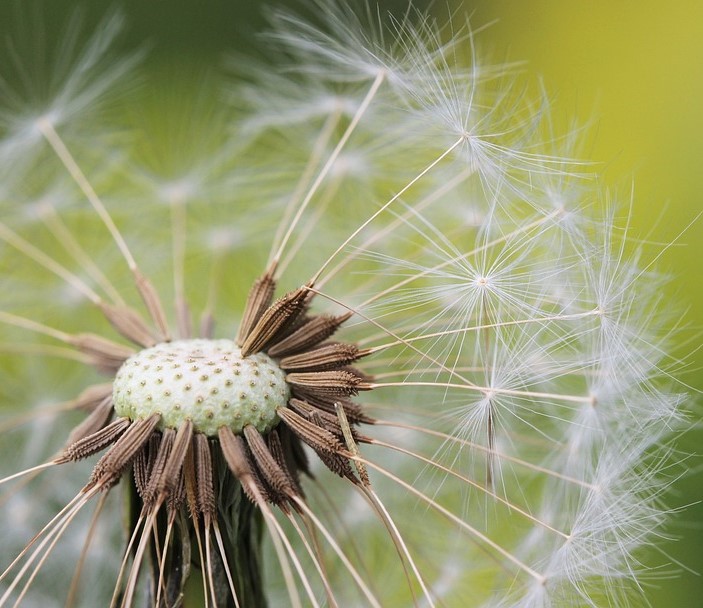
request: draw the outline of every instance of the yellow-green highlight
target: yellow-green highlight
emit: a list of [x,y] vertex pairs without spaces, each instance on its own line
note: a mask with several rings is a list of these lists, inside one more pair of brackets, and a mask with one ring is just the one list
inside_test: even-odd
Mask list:
[[[472,0],[454,4],[460,14],[469,13],[474,29],[497,19],[478,39],[481,47],[513,60],[525,60],[525,78],[532,82],[539,76],[549,97],[554,100],[554,112],[559,128],[565,128],[574,117],[589,127],[587,158],[598,161],[603,185],[628,204],[630,189],[634,189],[630,238],[658,244],[644,247],[653,259],[663,244],[672,243],[657,262],[657,266],[673,276],[666,299],[680,306],[682,313],[677,355],[689,354],[681,365],[674,365],[678,378],[697,390],[703,389],[703,219],[697,215],[703,212],[703,3],[692,1],[656,2],[652,0],[596,1],[583,2],[556,0]],[[703,498],[701,400],[692,389],[690,431],[676,446],[690,455],[685,478],[674,480],[671,494],[666,501],[669,506],[692,505],[674,517],[668,531],[675,539],[660,546],[672,559],[653,550],[650,559],[653,564],[670,564],[645,576],[645,598],[655,608],[692,608],[703,604],[703,506],[699,503]]]

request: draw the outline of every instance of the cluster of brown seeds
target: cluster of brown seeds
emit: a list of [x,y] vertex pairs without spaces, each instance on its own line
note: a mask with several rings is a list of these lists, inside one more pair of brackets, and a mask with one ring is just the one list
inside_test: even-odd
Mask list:
[[[112,383],[92,387],[79,398],[92,413],[73,433],[59,461],[80,460],[109,447],[96,465],[85,491],[110,489],[131,467],[137,492],[147,513],[156,511],[165,503],[173,514],[186,503],[192,517],[210,521],[216,518],[214,472],[215,450],[219,449],[226,463],[252,502],[267,501],[287,510],[303,497],[299,474],[309,472],[303,444],[309,445],[331,471],[356,483],[361,482],[350,461],[354,448],[349,443],[366,439],[354,429],[358,424],[372,422],[351,399],[358,391],[371,389],[370,379],[351,365],[366,353],[353,345],[328,340],[352,313],[335,316],[309,314],[309,305],[315,293],[307,286],[303,286],[272,303],[276,280],[268,273],[255,282],[251,289],[236,342],[244,360],[264,355],[277,364],[285,378],[287,400],[276,407],[276,422],[262,432],[255,424],[247,424],[239,429],[230,425],[219,426],[214,433],[202,433],[187,416],[177,425],[164,423],[165,413],[159,412],[137,416],[115,414]],[[84,351],[94,355],[103,369],[119,370],[129,357],[139,357],[127,349],[115,350],[110,344],[83,337]],[[150,347],[149,340],[135,340],[135,328],[144,324],[132,313],[121,311],[111,319],[120,332],[141,346]]]

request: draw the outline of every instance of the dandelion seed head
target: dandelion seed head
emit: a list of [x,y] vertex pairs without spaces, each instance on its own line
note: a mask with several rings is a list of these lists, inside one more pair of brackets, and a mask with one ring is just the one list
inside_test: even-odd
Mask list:
[[[7,531],[15,564],[1,578],[3,596],[41,603],[56,571],[80,562],[76,586],[85,605],[103,605],[113,592],[124,603],[175,604],[197,568],[208,603],[319,605],[525,607],[624,605],[643,579],[642,550],[661,529],[671,456],[667,440],[681,419],[686,397],[672,387],[679,362],[668,358],[670,329],[660,278],[644,247],[632,247],[628,213],[618,218],[615,196],[601,195],[579,153],[578,133],[554,134],[548,98],[533,101],[514,80],[515,65],[488,61],[470,27],[443,26],[412,10],[398,20],[368,8],[317,1],[311,18],[276,11],[268,37],[272,60],[251,65],[232,57],[227,76],[180,73],[142,91],[123,86],[127,74],[151,73],[130,55],[121,61],[109,50],[122,22],[111,16],[82,44],[70,37],[55,79],[38,89],[0,96],[1,268],[8,281],[0,308],[3,403],[31,405],[31,417],[12,413],[1,450],[39,467],[25,472],[31,486],[2,479],[0,506],[17,529]],[[125,518],[131,538],[127,551],[110,523]],[[119,484],[131,517],[120,517],[113,490]],[[112,105],[107,120],[95,120],[95,109]]]
[[195,430],[211,437],[216,436],[220,427],[225,426],[240,434],[246,425],[253,425],[259,432],[267,433],[279,422],[276,409],[285,406],[290,396],[290,390],[281,369],[262,352],[243,359],[240,349],[234,342],[226,340],[186,340],[161,344],[139,352],[126,360],[116,375],[114,383],[113,401],[116,414],[135,420],[148,418],[155,413],[160,413],[160,428],[178,429],[185,420],[191,420]]

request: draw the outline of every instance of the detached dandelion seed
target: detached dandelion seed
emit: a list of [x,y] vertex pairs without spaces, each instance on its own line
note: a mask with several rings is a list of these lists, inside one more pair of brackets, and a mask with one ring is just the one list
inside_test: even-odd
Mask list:
[[[669,434],[682,416],[684,397],[671,383],[659,278],[644,253],[628,256],[627,214],[619,224],[614,207],[601,203],[588,167],[543,126],[546,109],[537,110],[508,84],[513,65],[482,63],[470,27],[448,34],[423,13],[380,19],[320,0],[321,26],[282,11],[273,15],[269,39],[273,62],[244,76],[236,64],[233,76],[178,73],[184,94],[120,90],[123,78],[140,70],[137,54],[116,62],[110,51],[122,19],[110,15],[83,47],[77,44],[58,55],[63,76],[37,98],[27,83],[32,71],[18,59],[22,79],[0,78],[0,172],[0,260],[7,285],[0,309],[3,401],[42,406],[3,421],[3,456],[14,468],[0,479],[4,550],[0,564],[0,606],[36,605],[183,606],[580,606],[629,605],[646,575],[639,550],[653,540],[663,521]],[[466,66],[456,59],[462,44],[472,52]],[[110,101],[111,119],[90,115]]]

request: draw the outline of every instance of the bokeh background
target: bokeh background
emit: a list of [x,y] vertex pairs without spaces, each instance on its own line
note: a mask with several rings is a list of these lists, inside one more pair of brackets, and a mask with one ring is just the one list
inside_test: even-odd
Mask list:
[[[703,353],[700,349],[703,333],[703,217],[694,222],[703,207],[703,2],[681,0],[664,3],[651,0],[592,0],[585,2],[550,0],[489,0],[463,3],[476,25],[497,20],[483,36],[495,51],[507,50],[511,59],[525,59],[529,79],[541,78],[548,93],[555,98],[555,116],[565,127],[573,117],[592,124],[587,156],[602,163],[603,186],[626,196],[634,183],[632,235],[660,243],[669,243],[686,231],[662,256],[659,267],[673,275],[669,297],[683,304],[685,329],[677,339],[681,354],[691,353],[682,380],[699,390],[703,388]],[[699,456],[689,460],[692,472],[676,484],[669,504],[692,505],[674,521],[669,531],[675,540],[662,544],[663,551],[688,568],[646,586],[646,597],[655,608],[703,606],[703,505],[703,475]],[[700,426],[700,397],[694,397],[691,431],[680,440],[679,448],[687,453],[703,454],[703,433]],[[666,556],[651,555],[653,562],[666,563]]]
[[[560,2],[556,0],[494,0],[463,3],[476,25],[496,20],[484,37],[494,49],[506,49],[512,59],[525,59],[529,78],[542,78],[546,91],[555,98],[556,119],[569,120],[573,117],[592,123],[589,156],[601,162],[605,186],[629,188],[631,179],[635,186],[633,225],[643,237],[653,230],[652,237],[669,243],[703,210],[701,163],[703,150],[703,2],[679,0],[665,4],[651,0],[609,2],[604,0],[585,2]],[[680,241],[686,247],[675,247],[664,256],[665,263],[679,277],[681,286],[691,296],[692,322],[700,323],[703,317],[700,305],[703,268],[700,263],[703,223],[697,221]]]
[[[553,101],[554,120],[558,130],[576,123],[590,125],[584,155],[597,162],[603,186],[627,200],[633,183],[632,237],[655,243],[677,242],[664,253],[657,264],[673,276],[669,294],[685,312],[679,337],[680,355],[689,353],[679,377],[695,389],[703,389],[703,349],[698,350],[703,334],[703,218],[695,220],[703,205],[703,2],[638,0],[567,2],[560,0],[452,0],[431,5],[442,19],[451,11],[458,26],[467,14],[474,29],[491,23],[478,37],[479,47],[499,59],[524,60],[524,85],[537,94],[542,87]],[[119,7],[127,16],[129,28],[123,43],[128,48],[147,45],[150,49],[146,67],[156,81],[218,65],[226,53],[243,51],[251,55],[264,51],[255,33],[264,27],[267,6],[284,4],[237,0],[92,0],[81,3],[70,0],[43,1],[0,1],[0,45],[4,45],[10,29],[24,22],[42,22],[48,33],[79,5],[89,23],[98,21],[108,8]],[[652,554],[650,561],[655,564],[682,563],[675,574],[662,565],[666,576],[648,582],[644,595],[654,608],[694,608],[703,604],[703,538],[703,495],[703,468],[697,455],[703,442],[694,390],[690,430],[679,441],[680,450],[695,455],[686,461],[692,471],[675,485],[668,500],[671,506],[693,505],[677,516],[668,530],[673,539],[661,545],[666,555]],[[379,10],[403,12],[405,0],[379,1]],[[653,258],[659,247],[652,245],[645,248]],[[422,10],[429,3],[415,0],[414,5]],[[8,60],[5,47],[0,52],[0,60]],[[288,3],[304,8],[305,2]]]

